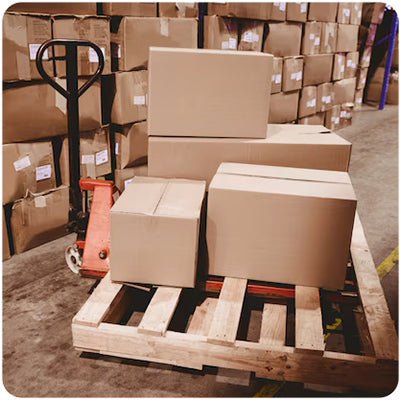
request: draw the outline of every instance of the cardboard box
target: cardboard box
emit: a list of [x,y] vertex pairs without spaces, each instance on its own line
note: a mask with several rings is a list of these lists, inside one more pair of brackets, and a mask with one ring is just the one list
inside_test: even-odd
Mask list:
[[310,21],[333,22],[337,21],[336,20],[338,6],[338,3],[334,3],[330,2],[326,3],[316,2],[310,2],[308,10],[308,20]]
[[360,66],[363,67],[367,67],[371,64],[370,63],[372,52],[372,47],[370,46],[368,46],[364,48],[362,54],[360,61]]
[[321,24],[321,37],[320,54],[331,54],[336,51],[337,35],[337,24],[333,22],[325,22]]
[[149,135],[168,136],[250,137],[265,137],[267,133],[273,57],[264,53],[217,50],[197,50],[169,48],[150,48],[150,55],[148,126]]
[[232,50],[237,50],[238,46],[238,21],[234,19],[224,17],[214,16],[204,16],[204,48],[209,49]]
[[254,164],[347,171],[350,158],[351,146],[349,142],[334,134],[329,134],[326,128],[319,126],[311,126],[291,124],[269,126],[271,136],[266,139],[240,139],[149,137],[149,156],[148,171],[150,176],[204,180],[209,184],[221,162],[238,162]]
[[362,21],[362,10],[363,4],[360,2],[353,2],[352,4],[351,2],[350,24],[355,25],[360,25]]
[[357,201],[349,176],[346,172],[313,170],[241,164],[230,164],[222,163],[210,185],[208,197],[207,220],[207,242],[209,261],[209,274],[289,284],[336,289],[343,289],[347,266],[348,258]]
[[345,75],[346,58],[346,54],[342,53],[337,53],[335,54],[334,55],[334,60],[332,74],[332,80],[334,81],[344,79]]
[[317,112],[316,114],[308,116],[301,118],[298,119],[298,124],[313,125],[323,125],[325,120],[325,113],[323,112]]
[[360,110],[362,107],[364,91],[363,89],[357,89],[355,90],[354,105],[354,110]]
[[269,30],[264,45],[263,52],[272,54],[276,57],[295,56],[300,54],[302,31],[302,24],[300,23],[280,22],[282,23],[269,23],[268,28]]
[[[104,127],[91,131],[80,132],[80,169],[81,177],[97,178],[105,175],[111,173],[110,140],[108,127]],[[62,148],[59,161],[62,184],[69,185],[69,166],[68,143],[68,138],[63,138]]]
[[352,3],[343,2],[339,2],[338,4],[337,19],[337,23],[342,24],[350,24],[351,15],[352,7]]
[[125,168],[123,169],[115,169],[114,174],[114,183],[121,194],[124,191],[127,185],[132,181],[135,176],[148,176],[148,168],[147,164],[138,166]]
[[331,108],[332,107],[333,99],[333,83],[331,82],[327,82],[321,84],[317,86],[317,96],[316,111],[319,112],[323,112]]
[[3,224],[2,233],[2,260],[4,261],[10,258],[11,256],[10,252],[10,248],[8,234],[6,219],[4,210],[4,206],[3,208],[2,215],[2,221],[3,219],[2,226]]
[[353,52],[357,51],[357,45],[358,33],[359,27],[356,25],[338,24],[337,35],[336,52]]
[[49,140],[44,142],[35,142],[3,144],[3,204],[15,201],[25,196],[26,192],[39,193],[56,187],[56,183],[52,145]]
[[128,71],[142,66],[146,68],[148,64],[149,50],[150,46],[164,47],[197,48],[197,31],[198,23],[196,19],[188,18],[146,18],[124,17],[119,20],[113,20],[111,26],[111,40],[113,63],[113,70]]
[[282,85],[282,76],[283,62],[283,58],[278,57],[274,57],[273,60],[273,66],[271,84],[271,93],[277,93],[281,91]]
[[318,55],[312,55],[304,56],[303,84],[303,86],[317,85],[321,83],[329,82],[331,80],[333,59],[333,54],[320,54]]
[[243,2],[237,3],[235,2],[222,4],[214,3],[208,3],[208,15],[219,15],[250,19],[263,20],[285,21],[286,7],[286,2],[280,2],[269,3]]
[[296,2],[288,2],[290,3],[286,3],[286,21],[306,22],[307,20],[308,3]]
[[295,57],[284,57],[283,60],[282,88],[283,92],[287,92],[301,89],[302,85],[303,71],[303,56],[299,56]]
[[275,93],[271,95],[269,114],[269,124],[277,124],[295,121],[297,118],[298,106],[299,94],[298,90],[293,92],[285,92]]
[[299,106],[298,111],[298,117],[302,118],[308,116],[315,114],[316,110],[317,94],[317,86],[308,86],[302,88],[300,92]]
[[110,265],[111,279],[115,281],[132,282],[179,287],[196,287],[197,259],[201,213],[205,190],[205,182],[184,180],[143,177],[135,177],[112,207],[110,213]]
[[148,70],[139,70],[141,71],[118,72],[114,74],[115,82],[115,92],[111,112],[111,122],[121,125],[144,120],[147,118],[147,104],[148,82]]
[[386,4],[384,3],[362,3],[362,21],[365,23],[377,24],[381,24],[383,20],[385,9]]
[[353,111],[353,103],[345,103],[340,106],[340,120],[339,125],[340,123],[340,128],[344,128],[351,125],[352,121]]
[[14,249],[15,253],[18,254],[58,238],[67,234],[67,228],[69,209],[69,189],[66,185],[61,187],[35,195],[30,195],[24,198],[18,200],[13,204],[11,218],[11,226]]
[[[101,49],[104,57],[104,65],[103,74],[109,74],[111,70],[110,28],[110,22],[108,17],[102,16],[57,15],[53,17],[52,31],[54,39],[84,39],[94,43]],[[87,46],[80,46],[78,49],[78,74],[82,76],[93,75],[98,67],[98,57],[95,51],[91,48]],[[56,59],[55,64],[56,75],[59,77],[65,77],[66,73],[66,64],[64,60],[60,61]],[[56,56],[63,56],[65,52],[64,46],[56,46],[54,51]]]
[[183,18],[183,17],[190,18],[198,18],[198,3],[194,2],[195,3],[174,3],[158,2],[159,14],[160,17]]
[[239,26],[239,33],[240,31],[238,50],[257,51],[262,51],[263,39],[264,26],[264,22],[260,21],[241,20]]
[[346,54],[345,74],[344,78],[352,78],[356,76],[357,66],[358,65],[359,53],[357,52],[350,52]]
[[[35,60],[37,52],[41,44],[51,38],[51,21],[50,16],[40,15],[32,15],[10,14],[6,13],[3,17],[3,81],[42,79],[37,69]],[[47,74],[52,77],[54,76],[53,65],[48,58],[52,56],[52,51],[50,47],[43,55],[43,66]]]
[[126,167],[142,164],[147,162],[148,142],[147,121],[116,127],[115,136],[115,145],[116,167],[118,169],[122,169]]
[[333,131],[338,129],[340,124],[340,105],[334,105],[334,106],[325,112],[325,126],[329,129]]
[[157,17],[157,2],[147,2],[149,3],[141,2],[124,2],[120,3],[112,2],[107,3],[102,3],[103,13],[104,15],[115,16],[121,16],[144,17]]
[[356,82],[356,89],[362,89],[366,86],[366,82],[369,68],[367,67],[365,68],[359,68],[357,73]]
[[302,40],[302,48],[301,52],[303,55],[316,54],[320,54],[321,33],[321,29],[322,23],[320,22],[313,21],[304,23],[304,34]]
[[354,95],[356,87],[356,78],[350,78],[348,79],[344,79],[333,83],[333,105],[339,105],[345,103],[350,103],[354,101]]
[[22,2],[20,3],[16,3],[10,6],[7,10],[7,12],[20,12],[29,13],[52,14],[89,15],[96,15],[97,9],[97,2],[61,2],[57,3],[53,2]]
[[[67,118],[66,99],[52,88],[49,84],[42,81],[34,81],[26,83],[21,82],[4,86],[3,95],[3,143],[7,143],[27,141],[65,134],[67,133]],[[96,81],[79,99],[80,125],[80,130],[85,130],[94,129],[101,126],[101,106],[100,83]],[[60,80],[60,85],[65,85],[65,80]],[[79,85],[82,85],[85,80],[79,80]]]

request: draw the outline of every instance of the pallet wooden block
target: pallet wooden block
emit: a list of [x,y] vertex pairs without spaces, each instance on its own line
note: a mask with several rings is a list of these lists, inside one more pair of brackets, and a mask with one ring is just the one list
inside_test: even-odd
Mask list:
[[295,287],[295,345],[286,345],[286,326],[288,310],[286,305],[267,302],[263,305],[258,341],[242,339],[239,334],[246,294],[247,281],[243,279],[225,278],[219,298],[208,296],[195,306],[184,331],[169,330],[169,325],[180,309],[178,304],[183,289],[161,287],[156,289],[137,327],[123,324],[119,322],[124,312],[135,303],[135,296],[127,297],[127,286],[111,282],[108,275],[102,280],[91,296],[74,318],[72,324],[73,344],[79,350],[147,361],[152,361],[201,370],[206,365],[229,369],[254,372],[256,376],[272,379],[365,390],[377,393],[389,393],[397,385],[397,336],[364,234],[358,215],[355,221],[351,249],[351,253],[357,281],[362,313],[362,317],[356,319],[368,329],[367,351],[363,354],[356,354],[325,350],[319,288]]

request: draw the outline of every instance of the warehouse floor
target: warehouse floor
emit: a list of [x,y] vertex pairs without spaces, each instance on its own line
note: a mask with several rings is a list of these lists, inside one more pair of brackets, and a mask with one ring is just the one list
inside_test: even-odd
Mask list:
[[[143,362],[135,362],[112,357],[92,356],[78,352],[72,347],[71,320],[88,297],[95,280],[82,278],[71,273],[64,263],[64,248],[74,240],[73,234],[14,257],[3,263],[3,384],[13,396],[25,397],[251,397],[257,394],[267,396],[277,391],[276,396],[324,396],[330,394],[304,388],[301,384],[288,383],[276,386],[273,382],[259,379],[251,379],[249,386],[237,385],[234,377],[227,381],[213,368],[205,368],[202,373],[184,369]],[[365,105],[362,111],[355,113],[352,126],[337,132],[354,144],[350,172],[359,202],[358,209],[375,263],[380,264],[398,244],[398,106],[387,106],[382,112]],[[382,282],[392,315],[397,325],[398,303],[398,264],[383,278]]]

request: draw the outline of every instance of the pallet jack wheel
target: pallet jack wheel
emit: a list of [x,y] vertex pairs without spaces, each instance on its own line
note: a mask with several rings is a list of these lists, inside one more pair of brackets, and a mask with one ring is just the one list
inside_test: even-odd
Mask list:
[[67,264],[71,271],[77,274],[79,273],[82,263],[82,258],[77,245],[73,243],[73,245],[68,246],[65,251],[65,257]]

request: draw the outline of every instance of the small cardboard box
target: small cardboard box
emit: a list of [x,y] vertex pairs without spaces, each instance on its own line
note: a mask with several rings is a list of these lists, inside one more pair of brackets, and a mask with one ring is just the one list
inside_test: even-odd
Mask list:
[[318,54],[320,53],[321,36],[321,32],[322,22],[312,21],[304,23],[304,34],[302,40],[302,48],[301,52],[303,55]]
[[121,169],[130,166],[138,165],[147,162],[148,141],[147,126],[147,121],[115,127],[115,146],[116,168]]
[[69,187],[65,186],[35,195],[30,194],[26,197],[18,200],[13,204],[11,218],[11,227],[15,254],[18,254],[58,238],[67,234],[67,229],[69,210]]
[[321,84],[317,86],[317,98],[316,111],[319,112],[323,112],[331,108],[333,104],[333,92],[332,94],[333,87],[333,83],[331,82],[327,82]]
[[335,55],[334,53],[334,58],[332,74],[332,81],[335,81],[339,80],[344,79],[345,75],[346,58],[346,54],[342,53],[336,53]]
[[336,51],[337,33],[337,24],[334,22],[322,22],[321,25],[321,39],[320,54],[331,54]]
[[298,120],[298,124],[313,125],[322,125],[324,124],[325,116],[325,112],[317,112],[316,114],[302,118],[299,118]]
[[158,48],[150,48],[150,57],[148,124],[148,135],[163,136],[245,137],[265,138],[267,134],[273,56],[268,54],[253,52],[196,49]]
[[102,10],[104,15],[115,16],[121,16],[144,17],[157,17],[157,2],[121,2],[107,2],[102,4]]
[[344,79],[333,83],[333,104],[338,105],[346,103],[350,103],[354,101],[354,95],[356,87],[356,78],[347,78],[349,79]]
[[340,105],[334,105],[334,106],[325,112],[325,126],[333,131],[338,129],[340,124]]
[[112,207],[110,213],[110,265],[111,279],[115,281],[129,282],[180,287],[195,287],[196,281],[198,244],[202,206],[205,193],[205,182],[184,180],[143,177],[135,177]]
[[209,274],[214,275],[333,289],[341,289],[344,285],[357,200],[348,174],[344,172],[239,164],[222,163],[210,185],[208,197],[207,218],[207,242],[209,261]]
[[345,74],[344,78],[352,78],[356,76],[357,67],[359,58],[359,53],[357,52],[350,52],[346,54]]
[[301,22],[306,22],[307,20],[308,3],[304,2],[305,3],[299,2],[289,2],[287,3],[286,4],[286,20],[288,21]]
[[278,57],[274,57],[273,60],[273,66],[271,84],[271,93],[277,93],[281,91],[282,85],[282,76],[283,62],[283,58]]
[[297,90],[292,92],[283,92],[272,94],[270,102],[269,123],[272,124],[277,124],[295,121],[297,118],[298,107],[299,93]]
[[302,118],[308,116],[315,114],[316,110],[317,96],[317,86],[308,86],[302,88],[300,92],[299,106],[298,111],[298,117]]
[[49,141],[33,142],[6,144],[3,145],[3,204],[15,201],[25,196],[26,192],[39,193],[56,187],[56,182],[53,155],[52,143]]
[[282,91],[287,92],[301,89],[302,85],[303,71],[303,56],[297,56],[295,57],[284,57],[283,60],[282,86]]
[[357,51],[357,47],[358,35],[359,26],[357,25],[342,24],[338,24],[336,49],[336,52],[344,52],[344,53]]
[[230,18],[215,16],[204,16],[204,48],[208,49],[229,50],[238,50],[238,21],[234,19]]
[[143,165],[121,169],[115,169],[114,174],[114,181],[115,185],[121,194],[125,190],[126,186],[132,181],[135,176],[148,176],[148,168],[147,164],[143,164]]
[[158,18],[124,17],[121,19],[113,19],[111,25],[111,40],[113,63],[113,71],[128,71],[140,67],[148,68],[149,49],[151,46],[164,47],[197,48],[197,33],[198,23],[196,19],[192,18]]
[[311,21],[332,22],[336,22],[338,3],[326,2],[310,2],[308,10],[308,20]]
[[312,55],[304,56],[303,86],[317,85],[321,83],[329,82],[331,80],[333,59],[333,54],[321,54],[317,55]]
[[339,125],[340,123],[340,128],[343,128],[351,125],[352,123],[353,110],[354,106],[353,103],[345,103],[340,106],[340,120]]
[[338,4],[337,19],[337,23],[342,24],[350,24],[352,7],[352,3],[344,2],[339,2]]
[[257,51],[262,51],[263,39],[264,26],[264,22],[260,21],[245,20],[241,20],[239,24],[239,34],[240,32],[238,50]]
[[145,120],[147,117],[148,70],[139,70],[141,71],[118,72],[114,74],[115,84],[114,97],[111,110],[111,122],[122,125]]
[[276,57],[295,56],[300,55],[302,32],[302,23],[282,22],[277,23],[268,23],[268,33],[264,43],[263,52],[272,54]]
[[[198,18],[198,3],[195,2],[191,3],[176,3],[158,2],[159,14],[160,17],[183,18]],[[150,4],[156,4],[155,2]]]
[[363,4],[360,2],[353,2],[352,4],[351,2],[350,24],[355,25],[360,25],[362,21],[362,10]]

